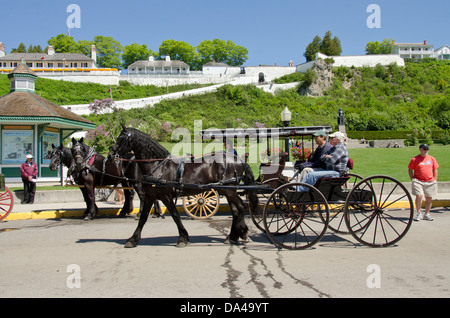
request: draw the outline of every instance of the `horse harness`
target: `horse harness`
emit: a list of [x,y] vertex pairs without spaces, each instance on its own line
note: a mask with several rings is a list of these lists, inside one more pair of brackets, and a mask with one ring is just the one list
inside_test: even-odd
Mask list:
[[[170,156],[162,160],[149,174],[143,175],[143,180],[147,182],[155,185],[160,184],[169,184],[170,181],[162,179],[167,162],[170,160],[174,162],[173,158]],[[173,184],[175,188],[176,193],[176,197],[182,195],[184,186],[183,179],[186,162],[186,157],[182,157],[178,158],[179,162],[176,173],[176,177]],[[239,177],[236,170],[234,170],[234,178],[225,179],[226,174],[227,170],[227,164],[222,172],[222,177],[220,181],[216,183],[208,184],[211,185],[224,185],[232,183],[238,182],[243,179],[243,177]],[[158,169],[162,169],[158,178],[153,176]]]

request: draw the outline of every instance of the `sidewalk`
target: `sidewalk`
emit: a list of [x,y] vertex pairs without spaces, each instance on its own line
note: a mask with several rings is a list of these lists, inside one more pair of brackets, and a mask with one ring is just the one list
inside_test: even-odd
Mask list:
[[[12,211],[5,220],[41,219],[71,217],[81,217],[86,209],[86,205],[81,194],[81,191],[77,189],[72,190],[57,190],[53,191],[49,190],[37,191],[34,204],[21,204],[21,198],[23,194],[19,191],[14,192],[14,205]],[[107,202],[101,201],[96,203],[99,209],[99,216],[118,216],[123,205],[116,205],[113,199],[113,193]],[[433,200],[433,207],[450,207],[450,182],[439,184],[440,190],[437,196]],[[217,213],[229,212],[229,208],[225,199],[221,197],[221,207]],[[140,204],[139,197],[135,193],[133,214],[138,214]],[[183,201],[180,197],[177,202],[177,207],[180,213],[184,213],[183,205]],[[162,213],[166,212],[166,208],[161,204]],[[405,183],[406,188],[410,190],[410,184]]]

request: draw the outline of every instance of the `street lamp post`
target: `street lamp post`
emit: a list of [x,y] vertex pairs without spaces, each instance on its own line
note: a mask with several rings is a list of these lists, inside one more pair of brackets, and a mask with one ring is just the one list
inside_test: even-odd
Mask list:
[[[291,113],[287,107],[287,106],[285,103],[285,107],[281,113],[281,119],[283,123],[284,127],[288,127],[291,120]],[[291,160],[290,159],[289,150],[289,136],[285,136],[285,152],[287,152],[287,161]]]

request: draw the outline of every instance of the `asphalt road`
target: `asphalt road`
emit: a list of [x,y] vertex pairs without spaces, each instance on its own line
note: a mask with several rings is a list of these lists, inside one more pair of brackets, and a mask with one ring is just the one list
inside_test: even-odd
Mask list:
[[370,248],[356,244],[352,236],[336,235],[329,231],[322,240],[311,249],[294,251],[277,249],[264,234],[260,233],[248,218],[251,242],[230,246],[223,243],[231,222],[231,216],[215,216],[211,219],[202,221],[183,218],[183,222],[190,235],[191,244],[184,248],[176,248],[177,232],[175,224],[169,216],[164,219],[149,219],[143,232],[143,238],[138,247],[130,249],[124,248],[125,241],[133,232],[138,223],[131,217],[124,219],[106,217],[87,222],[79,219],[15,220],[0,223],[0,297],[143,297],[206,298],[288,298],[383,297],[450,297],[450,211],[446,208],[435,208],[432,213],[435,220],[415,222],[406,236],[396,246],[385,248]]

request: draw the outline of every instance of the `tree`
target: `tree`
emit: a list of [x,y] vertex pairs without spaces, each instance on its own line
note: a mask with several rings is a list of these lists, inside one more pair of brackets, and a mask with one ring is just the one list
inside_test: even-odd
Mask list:
[[320,37],[316,35],[311,43],[307,46],[305,51],[304,56],[305,57],[307,62],[315,59],[316,53],[320,51],[320,45],[321,39]]
[[97,63],[99,67],[106,68],[120,68],[122,65],[121,60],[121,56],[123,49],[122,45],[111,37],[107,37],[99,35],[94,38],[94,44],[96,45],[97,53]]
[[72,37],[68,35],[62,34],[60,34],[55,37],[50,38],[47,43],[53,47],[55,51],[55,53],[72,53],[75,49],[76,44]]
[[194,47],[187,43],[182,41],[177,41],[172,39],[163,41],[159,48],[159,57],[167,56],[171,56],[169,57],[174,60],[179,60],[183,61],[189,65],[191,69],[195,70],[199,70],[201,66],[200,65],[200,55],[196,52]]
[[79,53],[83,54],[87,56],[91,56],[91,52],[92,48],[91,47],[94,43],[93,41],[83,40],[79,40],[74,46],[72,53]]
[[147,48],[148,47],[144,44],[142,45],[135,43],[125,46],[122,56],[123,64],[122,64],[124,68],[127,68],[128,66],[136,61],[141,60],[146,60],[150,57],[149,56],[153,54],[153,51]]
[[331,31],[327,31],[323,39],[316,35],[311,43],[306,47],[304,55],[307,61],[311,61],[315,59],[316,52],[319,52],[329,56],[339,56],[342,52],[340,41],[337,37],[331,38]]
[[218,39],[211,40],[204,40],[197,46],[197,50],[200,56],[202,65],[212,61],[224,63],[230,66],[239,66],[243,64],[248,58],[248,50],[244,47],[237,45],[231,40],[226,41]]
[[25,46],[24,43],[21,42],[18,47],[16,52],[19,53],[26,53],[27,51]]
[[372,41],[367,43],[366,48],[366,55],[381,54],[388,54],[392,53],[393,47],[393,40],[391,39],[384,39],[381,43],[377,41]]
[[329,56],[338,56],[341,54],[342,50],[340,43],[340,40],[335,36],[332,40],[331,35],[332,37],[331,31],[327,31],[320,45],[320,52]]

